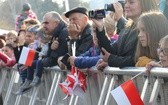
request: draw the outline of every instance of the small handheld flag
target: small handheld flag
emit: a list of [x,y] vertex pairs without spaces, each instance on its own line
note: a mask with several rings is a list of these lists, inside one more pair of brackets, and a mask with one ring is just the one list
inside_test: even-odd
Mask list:
[[125,82],[115,89],[111,91],[111,93],[118,105],[144,105],[143,101],[142,101],[136,88],[132,80],[129,80]]
[[33,62],[35,55],[35,53],[36,51],[26,47],[23,47],[19,60],[19,63],[22,64],[23,64],[27,66],[31,66]]

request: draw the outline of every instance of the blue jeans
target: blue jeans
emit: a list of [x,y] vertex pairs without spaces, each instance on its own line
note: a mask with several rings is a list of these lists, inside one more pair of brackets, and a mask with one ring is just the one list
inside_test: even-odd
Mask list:
[[19,64],[17,66],[19,74],[20,74],[21,82],[24,83],[26,78],[27,78],[27,69],[23,70],[22,70],[19,68],[23,65]]
[[52,58],[47,57],[49,58],[44,58],[40,60],[37,60],[33,61],[33,63],[31,67],[28,67],[28,71],[27,78],[28,80],[32,80],[34,75],[34,69],[35,71],[35,75],[39,77],[40,78],[41,78],[43,71],[43,67],[49,67],[57,65],[56,64],[56,59]]

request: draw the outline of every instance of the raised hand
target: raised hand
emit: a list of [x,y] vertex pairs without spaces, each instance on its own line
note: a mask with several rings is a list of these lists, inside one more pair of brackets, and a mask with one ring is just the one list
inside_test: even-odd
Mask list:
[[56,50],[59,46],[58,38],[53,38],[52,42],[51,47],[52,50]]
[[92,20],[100,32],[101,31],[102,31],[104,26],[103,19],[92,19]]
[[123,16],[123,8],[121,4],[122,3],[117,2],[115,3],[113,3],[113,4],[115,11],[114,16],[114,20],[117,21]]
[[149,62],[146,66],[146,73],[149,74],[150,74],[151,69],[154,67],[161,67],[161,66],[160,62],[153,61]]
[[68,28],[68,32],[70,36],[70,39],[78,39],[79,35],[81,32],[81,27],[77,24],[69,24]]
[[75,58],[77,57],[71,56],[69,58],[70,64],[71,66],[75,66],[74,61],[75,63]]
[[106,62],[108,62],[108,59],[110,55],[110,53],[103,48],[102,49],[102,54],[103,52],[102,59]]
[[108,66],[108,63],[104,61],[102,60],[104,59],[100,59],[97,63],[96,66],[97,70],[103,71],[104,68]]

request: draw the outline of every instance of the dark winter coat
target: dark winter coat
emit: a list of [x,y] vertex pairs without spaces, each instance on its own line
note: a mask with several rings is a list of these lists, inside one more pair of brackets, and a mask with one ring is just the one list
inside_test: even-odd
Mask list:
[[133,66],[135,65],[134,58],[136,47],[138,39],[138,32],[136,28],[136,26],[134,23],[133,25],[122,30],[121,31],[119,35],[119,37],[117,41],[111,45],[110,46],[110,41],[108,39],[105,35],[105,30],[104,30],[101,32],[100,32],[97,30],[96,32],[99,44],[100,47],[104,47],[107,51],[111,53],[111,54],[108,59],[108,65],[112,67],[122,67]]
[[48,57],[55,59],[55,63],[57,61],[58,57],[65,55],[68,51],[67,42],[66,40],[68,36],[67,26],[64,22],[60,22],[54,32],[53,35],[52,40],[54,38],[58,38],[59,46],[56,50],[52,50],[51,47],[52,42],[49,43],[49,48],[47,53]]
[[[85,28],[81,34],[79,39],[78,40],[70,40],[70,46],[73,46],[72,45],[74,41],[76,41],[76,56],[80,56],[79,55],[84,53],[92,47],[92,41],[93,43],[91,32],[91,26],[88,24]],[[72,55],[71,47],[69,48],[69,54]]]

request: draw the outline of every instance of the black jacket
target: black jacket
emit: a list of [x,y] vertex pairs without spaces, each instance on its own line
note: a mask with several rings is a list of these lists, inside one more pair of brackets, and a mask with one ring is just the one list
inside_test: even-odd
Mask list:
[[109,40],[108,39],[105,35],[105,30],[101,31],[103,32],[96,31],[99,44],[100,47],[104,47],[107,51],[111,53],[111,54],[108,59],[108,65],[112,67],[122,67],[133,66],[135,65],[134,58],[136,47],[138,39],[138,32],[136,28],[135,29],[136,25],[132,25],[131,27],[125,28],[125,29],[121,31],[119,36],[118,41],[117,41],[111,45]]
[[17,63],[18,63],[21,53],[23,47],[27,47],[29,45],[23,44],[25,45],[15,47],[13,48],[14,50],[14,55]]
[[[84,53],[92,47],[93,40],[92,39],[91,30],[91,26],[88,24],[85,28],[83,32],[82,31],[81,36],[78,40],[70,40],[70,46],[72,45],[74,41],[76,41],[76,56],[80,56],[79,55]],[[71,48],[71,46],[69,49],[69,54],[71,54],[72,53]]]
[[65,55],[68,51],[67,42],[66,40],[68,36],[67,26],[64,22],[60,22],[55,30],[53,34],[52,39],[54,38],[58,38],[59,46],[56,50],[52,50],[51,47],[52,42],[49,43],[49,48],[47,53],[48,57],[50,57],[54,59],[55,59],[55,63],[57,61],[58,57]]

